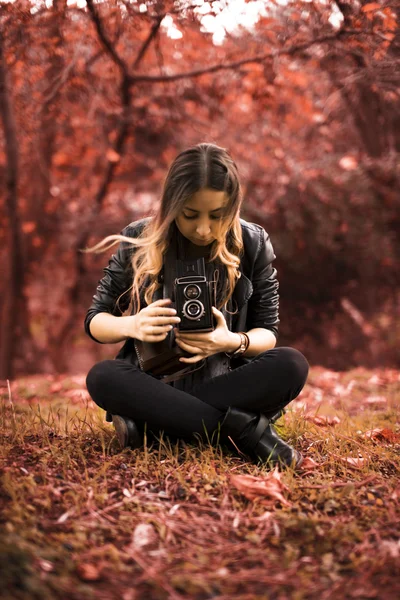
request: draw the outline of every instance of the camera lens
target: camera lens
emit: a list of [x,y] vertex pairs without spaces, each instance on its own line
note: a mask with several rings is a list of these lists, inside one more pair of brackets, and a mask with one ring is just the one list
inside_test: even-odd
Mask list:
[[200,287],[194,284],[190,285],[186,286],[184,290],[184,296],[188,299],[194,299],[199,297],[201,293]]
[[187,311],[190,316],[195,317],[196,317],[200,314],[201,310],[200,306],[196,303],[190,303],[187,307]]
[[203,315],[205,311],[202,302],[195,300],[193,300],[186,303],[183,308],[183,313],[185,317],[192,320],[199,319]]

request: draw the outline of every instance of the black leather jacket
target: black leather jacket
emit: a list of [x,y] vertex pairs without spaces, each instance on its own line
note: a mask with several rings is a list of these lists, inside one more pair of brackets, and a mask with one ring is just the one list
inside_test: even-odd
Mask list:
[[[240,266],[241,276],[235,287],[232,298],[238,311],[232,318],[231,330],[235,332],[248,330],[258,327],[270,329],[277,338],[279,320],[278,311],[279,307],[278,282],[276,275],[276,270],[271,263],[276,258],[268,235],[264,229],[259,225],[240,219],[244,246],[244,254],[241,259]],[[90,331],[90,322],[95,315],[101,312],[105,312],[120,317],[128,307],[130,293],[126,293],[120,300],[118,309],[116,305],[117,299],[131,286],[133,276],[130,261],[133,247],[126,243],[121,243],[116,253],[110,258],[108,267],[103,270],[105,274],[99,283],[91,305],[86,314],[84,325],[86,333],[94,340],[101,343],[93,337]],[[130,338],[126,341],[116,357],[126,359],[137,365],[138,363],[134,346],[134,340]],[[138,237],[148,219],[146,218],[132,223],[123,229],[122,234],[129,237]],[[240,364],[247,361],[243,357]],[[234,363],[233,368],[239,365]]]

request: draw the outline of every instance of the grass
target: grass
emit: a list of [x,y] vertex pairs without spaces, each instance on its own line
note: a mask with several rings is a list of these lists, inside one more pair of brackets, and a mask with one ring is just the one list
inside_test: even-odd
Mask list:
[[172,442],[166,437],[141,449],[120,451],[111,424],[104,422],[104,413],[91,402],[84,388],[84,377],[23,377],[1,388],[0,417],[1,448],[0,529],[0,597],[15,600],[155,599],[284,600],[362,598],[394,599],[400,597],[399,424],[400,372],[392,370],[372,371],[357,369],[341,374],[314,367],[305,390],[276,425],[282,436],[303,452],[307,460],[302,471],[284,470],[277,475],[284,503],[271,493],[249,500],[235,484],[233,475],[250,475],[269,485],[272,473],[266,465],[258,467],[233,453],[203,442]]

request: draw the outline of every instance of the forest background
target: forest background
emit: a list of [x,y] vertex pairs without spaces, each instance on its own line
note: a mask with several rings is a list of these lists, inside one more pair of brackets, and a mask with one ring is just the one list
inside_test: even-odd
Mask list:
[[95,255],[80,252],[107,235],[120,232],[126,224],[150,213],[157,204],[166,170],[179,151],[194,143],[209,141],[228,148],[239,166],[244,188],[243,218],[263,225],[271,236],[276,255],[281,297],[280,345],[293,345],[306,354],[310,363],[341,370],[360,365],[398,367],[399,312],[400,134],[399,1],[273,1],[240,2],[91,0],[84,2],[19,0],[0,4],[0,286],[0,380],[30,373],[70,373],[86,371],[95,361],[117,354],[117,346],[95,344],[83,331],[84,316],[111,252]]

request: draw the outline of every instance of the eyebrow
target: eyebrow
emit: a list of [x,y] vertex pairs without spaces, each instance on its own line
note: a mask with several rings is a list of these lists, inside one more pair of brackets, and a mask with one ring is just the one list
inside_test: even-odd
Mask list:
[[[185,210],[187,210],[197,213],[200,212],[192,208],[188,207],[184,207]],[[211,211],[209,212],[212,213],[213,213],[223,209],[224,208],[226,207],[222,206],[218,208]]]

